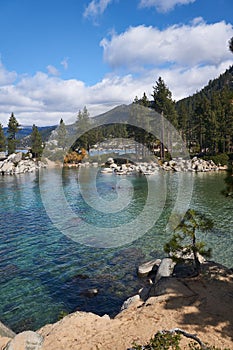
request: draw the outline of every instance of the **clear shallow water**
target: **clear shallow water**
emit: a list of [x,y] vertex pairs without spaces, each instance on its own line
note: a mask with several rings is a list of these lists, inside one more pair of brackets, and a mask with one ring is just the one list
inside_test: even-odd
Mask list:
[[[75,242],[59,231],[52,223],[45,210],[40,195],[39,178],[38,173],[15,176],[6,176],[0,178],[0,302],[0,319],[17,332],[26,329],[36,329],[47,323],[56,321],[61,311],[71,312],[77,310],[91,311],[101,315],[108,313],[113,316],[118,312],[122,303],[127,297],[136,293],[144,283],[136,277],[136,269],[139,264],[151,258],[163,256],[163,246],[169,235],[165,229],[174,205],[180,176],[193,178],[193,192],[190,206],[208,214],[214,221],[214,231],[203,238],[213,250],[213,259],[229,267],[233,267],[233,219],[232,215],[233,201],[222,196],[220,192],[224,185],[224,173],[182,174],[174,173],[160,173],[153,179],[159,183],[166,182],[166,195],[165,202],[161,200],[162,212],[152,229],[135,241],[124,246],[104,249],[86,245]],[[129,221],[136,218],[142,210],[148,194],[148,187],[145,177],[127,177],[130,186],[122,188],[130,198],[129,206],[118,213],[101,213],[90,208],[80,194],[77,169],[68,169],[63,172],[63,187],[66,198],[76,217],[71,226],[81,229],[81,223],[77,218],[88,221],[93,228],[92,234],[95,234],[95,226],[120,227]],[[100,196],[107,201],[114,201],[117,197],[116,187],[118,179],[111,175],[99,175],[97,179],[97,189]],[[42,179],[49,190],[57,191],[54,181],[57,170],[44,170]],[[96,297],[88,298],[85,293],[87,288],[98,287],[99,293]],[[157,188],[158,204],[163,195],[163,185]],[[90,186],[88,172],[84,186]]]

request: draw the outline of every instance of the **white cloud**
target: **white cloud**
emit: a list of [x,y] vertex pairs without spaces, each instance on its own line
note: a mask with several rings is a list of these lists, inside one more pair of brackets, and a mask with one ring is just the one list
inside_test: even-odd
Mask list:
[[[101,43],[104,50],[104,55],[106,62],[117,70],[105,76],[99,82],[89,87],[82,81],[75,79],[64,80],[61,77],[39,72],[32,76],[27,75],[19,76],[14,72],[9,72],[1,63],[0,68],[0,122],[6,125],[9,119],[10,113],[13,112],[21,124],[52,125],[57,124],[62,116],[66,123],[73,121],[79,110],[86,105],[92,116],[102,113],[122,103],[128,104],[132,102],[136,96],[141,97],[144,91],[149,98],[157,79],[160,75],[171,91],[174,99],[178,100],[194,93],[206,85],[209,80],[217,77],[233,64],[232,55],[228,48],[229,38],[233,37],[233,31],[232,26],[223,22],[212,24],[206,24],[201,17],[193,20],[190,25],[173,26],[161,31],[156,28],[141,26],[130,28],[119,35],[115,34],[109,39],[103,39]],[[126,74],[121,73],[126,68]]]
[[7,71],[0,60],[0,87],[6,85],[13,83],[17,78],[17,73],[13,71],[11,72]]
[[113,0],[92,0],[86,8],[84,12],[83,16],[87,18],[90,17],[96,17],[102,14],[103,14],[107,7],[112,1]]
[[230,59],[231,54],[226,48],[229,38],[233,36],[233,29],[231,25],[224,22],[224,21],[212,24],[206,24],[200,17],[188,25],[175,25],[162,30],[151,26],[147,27],[143,25],[135,27],[128,28],[125,32],[118,35],[114,34],[109,40],[105,38],[100,43],[104,50],[104,57],[106,62],[113,68],[125,68],[137,70],[141,67],[145,68],[149,65],[155,66],[168,64],[190,66],[194,66],[200,64],[218,64],[224,60]]
[[53,65],[49,65],[46,67],[49,74],[54,76],[58,76],[60,74],[56,67],[52,66]]
[[68,68],[68,62],[69,58],[67,57],[65,57],[60,63],[63,67],[66,71]]
[[167,12],[173,9],[174,9],[175,6],[180,5],[186,5],[190,3],[193,3],[197,0],[140,0],[139,6],[142,7],[146,7],[150,8],[151,7],[155,7],[158,12]]
[[28,125],[34,123],[39,126],[58,124],[61,116],[67,124],[74,121],[79,110],[86,105],[91,116],[97,115],[123,103],[128,104],[132,102],[136,96],[141,97],[145,91],[147,95],[151,99],[152,88],[160,75],[171,91],[174,99],[178,100],[194,93],[206,85],[210,79],[217,77],[227,69],[233,62],[229,60],[219,65],[197,66],[187,68],[179,67],[172,69],[163,68],[165,69],[156,68],[149,70],[141,76],[135,77],[130,74],[121,77],[117,75],[113,74],[106,76],[99,82],[92,86],[87,86],[81,81],[72,79],[68,80],[63,80],[58,77],[51,77],[44,73],[39,72],[33,76],[22,77],[20,81],[15,85],[4,86],[0,91],[0,122],[6,125],[9,119],[10,113],[13,111],[16,117],[22,125]]

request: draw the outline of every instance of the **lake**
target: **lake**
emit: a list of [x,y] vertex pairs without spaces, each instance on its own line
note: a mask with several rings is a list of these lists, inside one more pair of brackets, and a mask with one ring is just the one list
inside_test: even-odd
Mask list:
[[[171,220],[174,207],[184,209],[187,205],[204,213],[214,220],[214,228],[212,232],[201,236],[213,250],[212,259],[229,267],[233,267],[233,219],[232,215],[233,201],[220,194],[224,186],[225,173],[169,173],[159,172],[149,179],[144,176],[118,176],[110,174],[105,175],[92,168],[82,169],[64,169],[62,173],[56,169],[45,169],[37,173],[0,177],[0,217],[1,221],[0,234],[0,320],[17,332],[27,329],[37,329],[45,324],[57,321],[61,312],[72,312],[78,310],[95,312],[100,315],[107,313],[113,316],[118,313],[124,300],[133,295],[143,286],[144,281],[137,278],[136,269],[141,263],[151,259],[164,257],[163,246],[170,236],[171,232],[168,225]],[[98,288],[99,294],[91,299],[87,294],[89,288]]]

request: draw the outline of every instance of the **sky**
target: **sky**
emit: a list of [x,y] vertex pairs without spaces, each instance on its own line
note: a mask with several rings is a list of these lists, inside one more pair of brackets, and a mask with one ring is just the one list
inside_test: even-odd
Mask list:
[[136,96],[140,99],[145,91],[149,99],[160,76],[172,93],[172,98],[176,101],[200,91],[211,80],[216,78],[233,64],[233,56],[228,47],[228,43],[233,35],[233,0],[227,0],[15,0],[0,0],[0,123],[6,126],[12,112],[21,125],[30,125],[45,126],[58,124],[61,118],[68,124],[74,121],[79,111],[86,106],[91,117],[104,112],[121,104],[130,104]]

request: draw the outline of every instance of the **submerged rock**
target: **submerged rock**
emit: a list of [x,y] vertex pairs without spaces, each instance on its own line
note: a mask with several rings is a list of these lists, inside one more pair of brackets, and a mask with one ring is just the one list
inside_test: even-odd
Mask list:
[[87,289],[81,292],[81,294],[87,297],[91,298],[96,296],[99,292],[98,288],[90,288],[88,289]]

